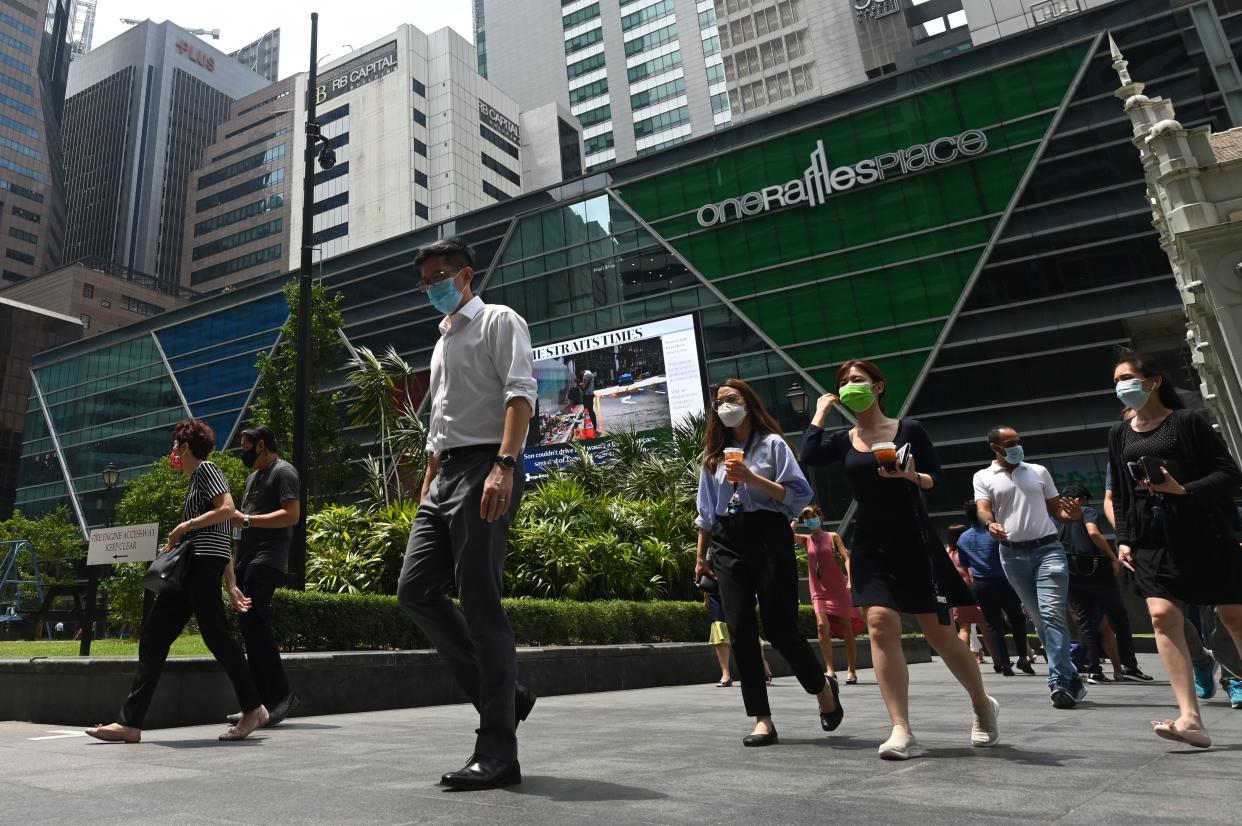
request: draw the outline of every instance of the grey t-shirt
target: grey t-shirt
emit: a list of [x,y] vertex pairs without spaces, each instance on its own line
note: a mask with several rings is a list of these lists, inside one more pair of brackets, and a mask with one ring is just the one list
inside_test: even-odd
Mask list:
[[[265,469],[255,471],[248,477],[240,508],[245,515],[264,515],[281,509],[285,501],[298,499],[300,494],[300,479],[296,470],[289,462],[278,458]],[[284,572],[288,563],[288,551],[292,535],[292,527],[276,528],[252,528],[243,530],[237,544],[236,565],[238,569],[254,563],[267,565]]]

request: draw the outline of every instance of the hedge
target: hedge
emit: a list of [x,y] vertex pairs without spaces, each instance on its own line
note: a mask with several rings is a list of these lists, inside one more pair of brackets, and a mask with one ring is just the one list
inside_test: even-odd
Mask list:
[[[710,623],[702,602],[614,601],[577,602],[521,598],[503,600],[519,646],[586,645],[669,642],[706,642]],[[274,626],[282,647],[292,650],[354,650],[417,649],[431,646],[390,595],[279,591],[275,595]],[[799,624],[806,638],[816,636],[813,608],[800,605]]]

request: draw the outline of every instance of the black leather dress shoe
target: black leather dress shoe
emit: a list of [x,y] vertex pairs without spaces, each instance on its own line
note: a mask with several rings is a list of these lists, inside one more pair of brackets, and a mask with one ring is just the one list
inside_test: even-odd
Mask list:
[[520,764],[516,761],[506,761],[472,754],[471,761],[460,770],[446,773],[441,777],[441,785],[458,790],[481,790],[521,784]]
[[525,686],[518,684],[515,691],[516,695],[515,700],[515,726],[521,722],[526,720],[534,706],[538,696],[532,690]]

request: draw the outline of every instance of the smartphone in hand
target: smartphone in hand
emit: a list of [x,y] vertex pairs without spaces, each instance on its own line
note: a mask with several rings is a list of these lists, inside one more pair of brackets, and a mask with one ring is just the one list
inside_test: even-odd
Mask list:
[[1145,478],[1151,484],[1159,484],[1165,481],[1165,475],[1162,461],[1156,457],[1146,456],[1142,456],[1139,461],[1142,466]]

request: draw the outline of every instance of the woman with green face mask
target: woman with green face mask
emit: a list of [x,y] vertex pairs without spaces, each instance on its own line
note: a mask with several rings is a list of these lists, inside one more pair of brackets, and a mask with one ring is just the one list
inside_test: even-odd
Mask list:
[[[843,464],[858,506],[851,556],[852,603],[867,606],[865,614],[877,679],[893,726],[890,738],[878,748],[881,759],[905,760],[923,754],[909,722],[908,672],[901,641],[901,612],[915,615],[927,639],[970,696],[975,715],[969,741],[976,747],[992,746],[998,741],[997,702],[986,694],[975,658],[948,622],[948,608],[975,604],[974,598],[956,572],[932,526],[920,491],[935,487],[941,468],[928,435],[916,420],[893,420],[884,413],[885,378],[877,366],[861,359],[843,363],[837,374],[838,393],[821,396],[803,445],[802,462],[808,465]],[[829,434],[823,431],[832,408],[841,403],[856,416],[857,426]]]

